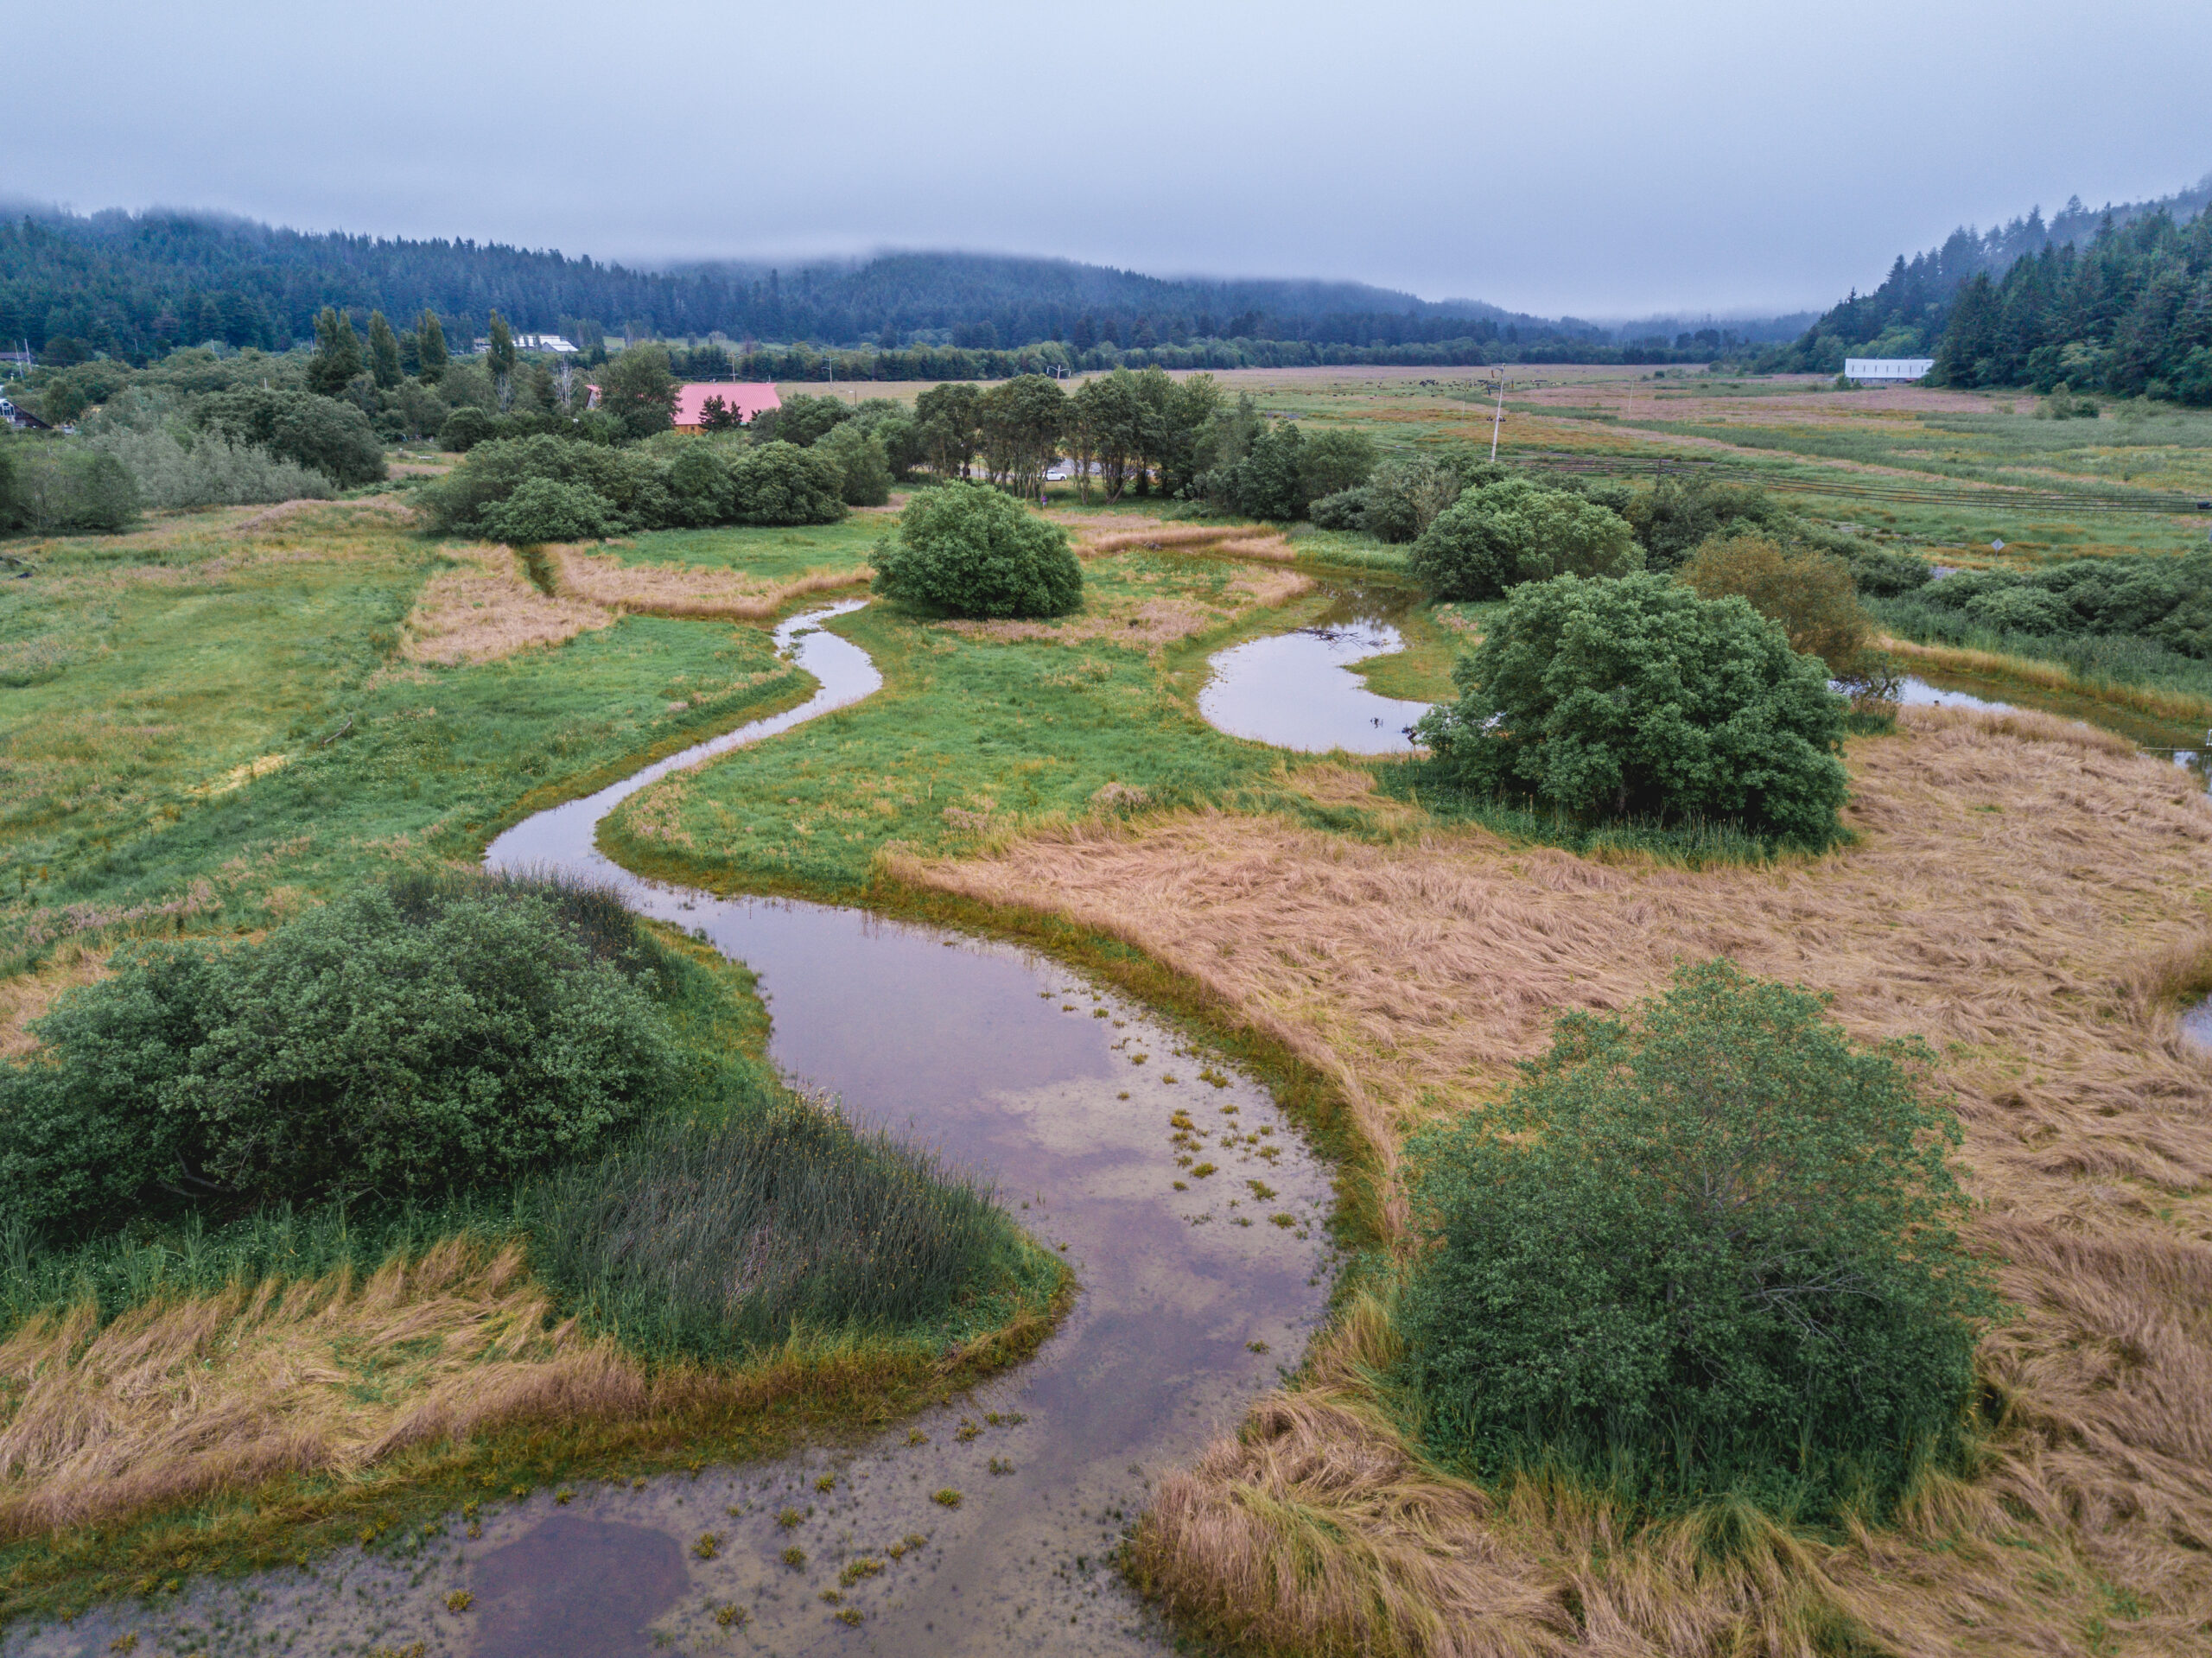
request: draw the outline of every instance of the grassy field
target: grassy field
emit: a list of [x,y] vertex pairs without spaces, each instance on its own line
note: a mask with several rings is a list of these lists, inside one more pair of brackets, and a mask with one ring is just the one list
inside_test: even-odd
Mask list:
[[[0,1037],[13,1055],[56,993],[99,976],[114,949],[145,937],[253,938],[338,893],[409,869],[473,864],[499,828],[664,753],[804,697],[811,682],[777,657],[765,623],[826,585],[846,585],[875,526],[861,518],[805,541],[756,531],[758,578],[709,593],[751,622],[635,613],[671,598],[648,582],[604,599],[543,592],[527,562],[502,549],[433,543],[375,500],[295,511],[234,511],[173,517],[127,537],[15,544],[35,575],[0,585],[0,659],[12,677],[0,710]],[[594,1313],[601,1290],[557,1296],[530,1272],[520,1199],[501,1192],[370,1225],[315,1211],[205,1234],[131,1233],[64,1257],[9,1232],[0,1279],[0,1617],[134,1591],[181,1572],[271,1564],[512,1484],[757,1454],[931,1401],[1030,1351],[1055,1320],[1064,1269],[1032,1247],[1004,1286],[896,1337],[815,1337],[731,1364],[632,1356]],[[761,1079],[766,1020],[744,969],[672,939],[696,983],[677,1020],[689,1049]],[[672,537],[641,562],[646,577],[696,565],[697,549]]]
[[[601,843],[629,866],[713,887],[818,895],[1009,932],[1086,962],[1269,1056],[1355,1172],[1339,1229],[1371,1249],[1292,1385],[1162,1493],[1128,1556],[1138,1579],[1207,1637],[1285,1651],[2031,1654],[2212,1650],[2202,1422],[2212,1419],[2212,1338],[2205,1332],[2212,1076],[2174,1027],[2177,1000],[2212,986],[2211,826],[2192,779],[2110,739],[2040,718],[1922,715],[1851,746],[1854,843],[1821,858],[1689,867],[1616,847],[1583,856],[1425,811],[1388,762],[1289,755],[1217,734],[1194,711],[1209,654],[1323,613],[1314,579],[1402,572],[1402,552],[1352,536],[1185,524],[1154,502],[1086,512],[1054,500],[1084,543],[1087,605],[1058,624],[929,622],[878,602],[832,624],[875,657],[886,686],[868,701],[637,795],[607,823]],[[1638,1525],[1584,1492],[1534,1480],[1484,1490],[1439,1477],[1376,1383],[1393,1356],[1389,1285],[1404,1238],[1395,1172],[1409,1128],[1489,1098],[1564,1007],[1616,1008],[1658,985],[1676,956],[1713,955],[1827,991],[1854,1036],[1926,1033],[1967,1125],[1977,1231],[2021,1318],[1984,1345],[1989,1432],[1975,1478],[1931,1478],[1892,1531],[1852,1536]],[[0,1037],[133,936],[252,934],[346,886],[400,867],[466,861],[521,814],[804,694],[761,625],[850,577],[889,523],[873,512],[821,530],[672,531],[538,558],[429,543],[366,502],[249,522],[246,511],[177,518],[128,537],[25,547],[40,575],[0,586]],[[424,1353],[360,1351],[385,1402],[302,1399],[331,1462],[266,1486],[254,1508],[170,1513],[2,1558],[17,1606],[137,1589],[206,1566],[280,1559],[499,1488],[707,1455],[742,1456],[930,1396],[969,1373],[851,1353],[657,1393],[586,1324],[545,1326],[543,1289],[481,1238],[387,1277],[303,1278],[298,1306],[348,1329],[397,1295],[515,1331],[552,1396],[632,1401],[587,1429],[551,1426],[523,1407],[469,1440],[392,1434],[449,1379]],[[2008,515],[1992,488],[2198,487],[2195,416],[2049,424],[1955,394],[1725,382],[1611,369],[1516,375],[1501,455],[1638,467],[1690,454],[1777,480],[1811,513],[1953,563],[2196,545],[2203,524],[2160,514]],[[1281,416],[1365,426],[1389,453],[1490,438],[1486,393],[1468,373],[1335,370],[1224,377]],[[1405,651],[1362,665],[1371,689],[1433,700],[1484,610],[1409,610]],[[283,1309],[178,1283],[173,1304],[269,1371],[296,1337]],[[118,1365],[91,1331],[21,1324],[0,1366]],[[988,1369],[1029,1350],[1048,1317],[1032,1305],[971,1328],[962,1363]],[[185,1388],[194,1350],[154,1340],[143,1381]],[[728,1004],[757,1049],[760,1014],[734,974]],[[1870,496],[1903,477],[1938,501]],[[394,1446],[365,1480],[358,1446]]]

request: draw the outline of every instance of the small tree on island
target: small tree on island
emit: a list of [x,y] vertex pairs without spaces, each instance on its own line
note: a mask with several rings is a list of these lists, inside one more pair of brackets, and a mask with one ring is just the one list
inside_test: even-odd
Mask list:
[[1707,600],[1666,575],[1639,574],[1616,580],[1566,576],[1518,587],[1476,650],[1461,657],[1452,671],[1459,701],[1435,706],[1414,728],[1446,780],[1467,791],[1512,803],[1530,801],[1583,823],[1730,823],[1760,839],[1819,848],[1839,839],[1847,779],[1838,754],[1847,704],[1830,689],[1824,664],[1792,650],[1783,630],[1739,598]]
[[878,543],[874,554],[874,591],[928,609],[959,616],[993,619],[1063,616],[1082,603],[1083,574],[1064,530],[1032,513],[1010,497],[989,486],[954,485],[918,491],[902,511],[897,537]]

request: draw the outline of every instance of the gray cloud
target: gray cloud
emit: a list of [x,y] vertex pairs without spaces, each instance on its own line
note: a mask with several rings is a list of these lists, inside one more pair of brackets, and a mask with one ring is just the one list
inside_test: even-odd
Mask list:
[[1349,277],[1554,314],[1799,308],[1878,282],[1892,254],[2078,193],[2092,202],[2166,194],[2212,167],[2201,82],[2212,53],[2212,7],[1870,1],[1847,10],[1720,1],[1674,9],[1601,0],[1566,7],[1388,0],[1363,6],[1131,3],[1075,10],[962,0],[929,9],[859,0],[783,7],[664,0],[622,8],[497,0],[452,4],[6,3],[17,79],[0,139],[0,188],[84,209],[160,204],[220,208],[307,228],[496,239],[629,261],[850,253],[892,245],[1061,255],[1155,272]]

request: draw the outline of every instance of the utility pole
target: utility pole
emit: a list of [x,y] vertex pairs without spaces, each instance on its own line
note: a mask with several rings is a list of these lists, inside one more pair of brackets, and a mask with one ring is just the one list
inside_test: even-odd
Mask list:
[[1490,458],[1492,462],[1496,462],[1503,411],[1503,379],[1502,373],[1497,382],[1497,399],[1493,418],[1493,437]]

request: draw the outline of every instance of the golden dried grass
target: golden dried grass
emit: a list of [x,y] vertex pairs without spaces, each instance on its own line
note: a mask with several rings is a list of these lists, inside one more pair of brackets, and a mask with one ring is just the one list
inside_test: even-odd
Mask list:
[[33,1319],[0,1344],[0,1389],[9,1406],[0,1426],[0,1541],[156,1508],[290,1473],[355,1473],[398,1448],[536,1415],[636,1408],[644,1381],[607,1339],[584,1337],[571,1322],[555,1322],[546,1294],[528,1278],[518,1248],[490,1249],[455,1238],[410,1262],[391,1262],[362,1281],[346,1270],[319,1279],[234,1286],[215,1295],[143,1306],[97,1330],[89,1307]]
[[35,970],[0,980],[0,1058],[17,1058],[35,1050],[38,1045],[26,1027],[47,1013],[61,992],[104,978],[108,951],[69,939],[56,946]]
[[720,1437],[727,1453],[771,1447],[798,1428],[846,1413],[870,1421],[947,1385],[965,1385],[1028,1354],[1066,1310],[1068,1291],[960,1345],[798,1339],[737,1368],[671,1363],[647,1368],[556,1312],[517,1246],[454,1237],[413,1259],[392,1261],[363,1280],[346,1269],[320,1278],[234,1286],[217,1294],[142,1305],[99,1330],[88,1308],[35,1318],[0,1342],[0,1544],[247,1492],[281,1475],[337,1475],[356,1489],[410,1476],[402,1452],[444,1447],[449,1454],[507,1429],[551,1425],[609,1455],[664,1454],[703,1432]]
[[546,548],[561,594],[620,613],[749,620],[770,619],[794,598],[868,582],[874,572],[867,565],[808,572],[784,582],[763,582],[736,571],[673,565],[628,565],[616,555],[588,553],[571,545]]
[[1211,556],[1288,563],[1297,557],[1295,548],[1271,525],[1231,526],[1154,526],[1108,533],[1079,543],[1077,549],[1082,556],[1093,557],[1137,549],[1199,552]]
[[1817,1547],[1774,1529],[1719,1559],[1681,1525],[1634,1529],[1580,1493],[1528,1483],[1496,1502],[1427,1470],[1382,1417],[1370,1378],[1387,1360],[1378,1315],[1349,1318],[1316,1346],[1308,1385],[1258,1407],[1239,1436],[1165,1483],[1134,1545],[1140,1575],[1179,1610],[1220,1633],[1321,1650],[1446,1655],[1537,1652],[1809,1654],[1850,1629],[1899,1652],[2024,1654],[2088,1649],[2149,1655],[2212,1647],[2212,1061],[2180,1039],[2174,999],[2212,977],[2212,815],[2193,779],[2109,734],[2040,715],[1909,709],[1898,735],[1854,746],[1853,848],[1773,867],[1681,870],[1630,857],[1602,863],[1463,829],[1382,845],[1353,843],[1270,819],[1191,813],[1137,824],[1072,823],[967,863],[895,862],[902,879],[990,903],[1066,914],[1185,973],[1336,1081],[1386,1177],[1408,1127],[1491,1096],[1567,1007],[1615,1010],[1661,986],[1675,960],[1728,954],[1751,970],[1823,989],[1855,1038],[1926,1035],[1961,1117],[1976,1240],[2019,1315],[1983,1344],[1983,1375],[2008,1406],[1980,1480],[1932,1479],[1891,1529]]
[[408,661],[443,665],[489,663],[529,648],[561,644],[583,632],[612,625],[615,614],[599,606],[570,598],[549,598],[527,579],[515,554],[502,546],[483,545],[450,549],[454,567],[432,576],[422,588],[407,619],[401,653]]

